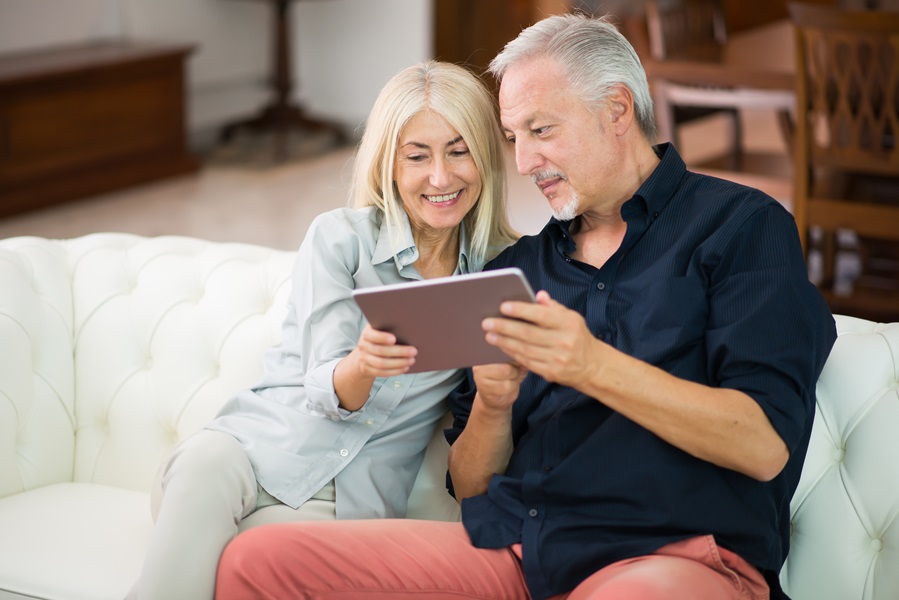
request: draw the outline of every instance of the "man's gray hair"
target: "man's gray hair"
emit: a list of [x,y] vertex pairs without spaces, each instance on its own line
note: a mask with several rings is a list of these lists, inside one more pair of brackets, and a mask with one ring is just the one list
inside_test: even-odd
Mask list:
[[604,18],[594,18],[579,14],[564,14],[546,18],[524,30],[501,51],[490,63],[489,70],[499,82],[511,64],[544,55],[558,62],[567,76],[576,94],[587,103],[599,103],[609,95],[614,85],[622,84],[629,88],[634,98],[634,108],[638,125],[643,134],[651,143],[655,143],[656,131],[652,100],[644,69],[633,47],[614,25]]

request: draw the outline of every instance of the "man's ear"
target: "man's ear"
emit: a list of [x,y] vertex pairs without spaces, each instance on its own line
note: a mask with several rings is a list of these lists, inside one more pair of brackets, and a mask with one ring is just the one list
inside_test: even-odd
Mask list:
[[613,131],[620,136],[627,132],[633,123],[634,119],[634,104],[633,95],[630,89],[626,86],[622,84],[617,84],[612,87],[611,93],[607,97],[610,121]]

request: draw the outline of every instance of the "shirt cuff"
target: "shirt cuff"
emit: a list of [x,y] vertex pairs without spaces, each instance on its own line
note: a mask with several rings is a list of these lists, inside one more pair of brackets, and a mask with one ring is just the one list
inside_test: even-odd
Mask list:
[[354,413],[339,406],[339,399],[335,390],[333,381],[334,371],[341,358],[337,358],[319,365],[307,372],[305,379],[308,406],[311,411],[322,414],[333,420],[343,420]]

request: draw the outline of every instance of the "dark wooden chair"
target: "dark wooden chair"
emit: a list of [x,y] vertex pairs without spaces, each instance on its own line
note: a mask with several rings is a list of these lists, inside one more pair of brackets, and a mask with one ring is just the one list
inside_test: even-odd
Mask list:
[[880,11],[852,11],[825,5],[789,4],[790,15],[797,31],[796,134],[794,149],[794,212],[810,262],[822,263],[820,287],[834,311],[881,320],[899,318],[899,116],[899,13]]

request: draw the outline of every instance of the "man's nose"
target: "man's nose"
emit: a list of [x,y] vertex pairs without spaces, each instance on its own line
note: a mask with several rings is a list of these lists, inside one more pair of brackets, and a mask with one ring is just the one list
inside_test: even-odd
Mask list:
[[516,165],[518,173],[522,175],[529,175],[539,168],[540,162],[540,156],[534,150],[533,145],[516,139],[515,146],[515,153]]

